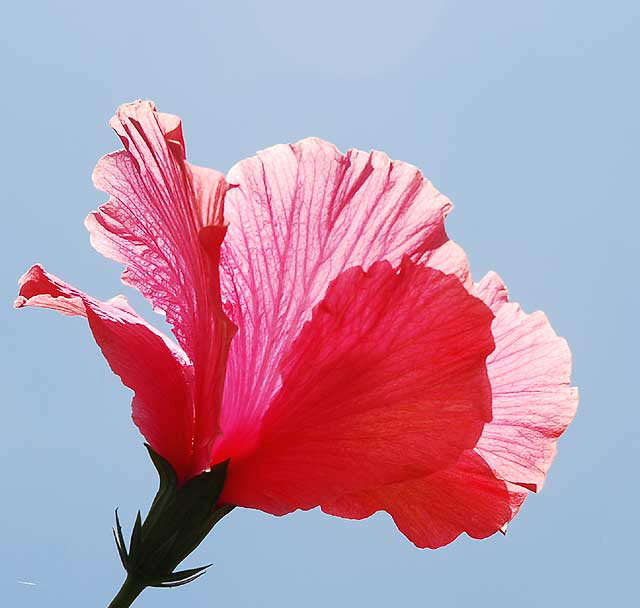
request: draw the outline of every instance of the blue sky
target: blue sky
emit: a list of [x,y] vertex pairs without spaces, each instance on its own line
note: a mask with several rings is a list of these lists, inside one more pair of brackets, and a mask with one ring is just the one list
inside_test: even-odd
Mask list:
[[116,505],[128,525],[138,508],[146,508],[155,491],[156,477],[129,415],[130,394],[108,369],[83,322],[42,311],[12,311],[17,279],[33,261],[102,299],[124,291],[140,311],[152,320],[148,305],[119,283],[120,268],[91,250],[82,221],[106,197],[92,188],[89,174],[100,155],[119,147],[106,123],[118,104],[142,96],[183,117],[191,161],[224,170],[263,147],[316,134],[345,148],[382,149],[392,157],[416,164],[457,206],[447,223],[450,233],[468,252],[475,277],[495,268],[527,311],[543,309],[572,347],[582,404],[575,422],[560,442],[560,451],[542,494],[530,498],[507,534],[479,542],[464,538],[439,551],[417,551],[383,514],[362,522],[339,520],[314,511],[278,518],[236,509],[184,565],[215,564],[204,578],[178,591],[147,590],[135,606],[382,606],[488,606],[627,605],[635,590],[638,537],[638,475],[637,318],[639,97],[638,70],[640,6],[637,2],[394,1],[256,2],[129,3],[37,2],[6,5],[0,51],[3,79],[2,205],[5,227],[0,241],[4,391],[0,454],[4,464],[1,507],[0,596],[11,607],[106,605],[123,579],[110,532]]

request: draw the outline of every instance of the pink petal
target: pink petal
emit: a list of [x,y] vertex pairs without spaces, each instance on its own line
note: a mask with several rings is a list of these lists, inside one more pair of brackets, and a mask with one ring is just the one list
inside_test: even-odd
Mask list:
[[489,388],[484,360],[493,347],[490,329],[492,316],[488,308],[470,294],[456,278],[411,262],[406,258],[396,272],[388,262],[375,263],[366,273],[360,268],[347,269],[334,282],[282,362],[282,387],[264,417],[257,448],[244,458],[232,457],[222,500],[279,514],[299,508],[309,509],[344,493],[427,474],[444,468],[456,461],[465,448],[474,447],[486,421],[491,418]]
[[383,509],[392,515],[399,529],[417,546],[435,548],[451,542],[464,531],[474,538],[482,538],[501,530],[517,513],[528,493],[521,487],[536,490],[541,487],[556,450],[556,441],[575,415],[578,391],[570,386],[571,356],[565,341],[557,336],[542,313],[525,314],[516,303],[509,303],[505,286],[495,273],[489,273],[473,290],[496,314],[492,326],[496,347],[487,359],[487,368],[492,390],[492,420],[486,424],[474,450],[467,450],[458,462],[443,471],[402,483],[373,488],[363,492],[346,495],[322,506],[327,513],[344,517],[361,519]]
[[212,170],[195,167],[185,162],[185,149],[179,117],[156,112],[152,102],[134,102],[120,107],[111,123],[127,149],[106,156],[98,164],[94,173],[95,186],[111,195],[110,200],[97,211],[89,215],[86,221],[94,247],[106,256],[124,264],[123,281],[141,291],[152,303],[155,310],[164,312],[180,344],[193,363],[196,381],[194,449],[201,467],[210,465],[212,444],[217,434],[219,412],[228,348],[235,329],[225,316],[221,306],[218,275],[219,249],[226,230],[223,224],[223,200],[228,187],[222,175]]
[[493,420],[485,428],[476,449],[499,478],[535,491],[541,488],[556,451],[556,442],[575,415],[578,399],[577,389],[570,386],[571,353],[565,340],[557,336],[543,313],[538,312],[528,315],[515,303],[509,303],[506,288],[496,273],[490,273],[474,288],[474,293],[490,306],[496,316],[492,328],[497,347],[486,361],[493,394]]
[[331,503],[323,506],[323,511],[330,514],[353,519],[363,519],[380,510],[385,510],[391,514],[399,530],[419,548],[437,548],[448,544],[464,532],[474,538],[486,538],[502,528],[516,513],[526,496],[526,491],[497,479],[483,459],[471,450],[467,450],[455,465],[426,477],[385,486],[365,492],[344,496]]
[[280,362],[316,306],[323,298],[330,282],[351,266],[361,266],[366,269],[379,260],[387,260],[396,267],[406,254],[414,259],[425,258],[448,240],[442,222],[452,205],[412,165],[390,160],[384,153],[352,150],[343,156],[333,145],[317,139],[307,139],[291,146],[281,145],[267,149],[235,166],[228,175],[229,182],[238,185],[227,194],[225,213],[230,225],[222,250],[221,282],[223,298],[229,305],[229,314],[239,329],[231,348],[222,423],[226,443],[252,443],[261,418],[280,386]]
[[424,265],[441,271],[446,274],[455,275],[469,290],[473,284],[468,261],[465,251],[458,244],[451,240],[448,240],[438,247],[423,254],[418,261]]
[[20,280],[20,294],[15,303],[15,307],[32,306],[48,308],[67,314],[86,317],[95,338],[111,368],[135,394],[132,405],[134,421],[151,446],[172,464],[182,479],[191,475],[189,469],[194,428],[192,413],[192,370],[184,355],[177,346],[149,325],[132,310],[121,295],[105,303],[96,300],[77,290],[56,277],[47,273],[39,266],[33,266]]

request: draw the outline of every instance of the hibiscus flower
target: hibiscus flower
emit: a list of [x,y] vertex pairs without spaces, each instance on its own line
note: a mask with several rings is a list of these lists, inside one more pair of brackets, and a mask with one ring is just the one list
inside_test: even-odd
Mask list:
[[150,101],[121,106],[111,123],[125,148],[101,159],[94,172],[94,184],[112,198],[85,220],[94,248],[124,265],[123,282],[139,290],[173,327],[174,340],[162,334],[138,315],[121,295],[103,303],[34,265],[22,278],[16,307],[37,306],[85,317],[110,367],[133,392],[133,418],[165,480],[172,476],[174,493],[217,470],[210,508],[250,507],[278,515],[319,506],[332,515],[360,519],[384,509],[406,536],[419,547],[440,547],[463,533],[482,539],[506,527],[530,491],[540,489],[555,453],[556,442],[575,414],[578,393],[570,385],[571,352],[541,313],[527,314],[508,299],[506,288],[494,272],[474,284],[464,251],[447,237],[443,221],[453,205],[413,166],[389,159],[383,152],[340,151],[318,138],[270,148],[234,166],[227,176],[187,163],[180,118],[158,112]]

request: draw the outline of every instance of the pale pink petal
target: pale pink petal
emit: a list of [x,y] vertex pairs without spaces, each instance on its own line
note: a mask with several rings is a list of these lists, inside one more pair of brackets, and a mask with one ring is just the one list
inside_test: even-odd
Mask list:
[[509,302],[505,286],[495,273],[489,273],[475,288],[474,293],[490,306],[496,316],[492,328],[497,348],[486,360],[493,396],[493,419],[485,428],[476,448],[477,453],[483,457],[499,478],[535,491],[541,488],[556,451],[556,442],[575,415],[578,399],[577,390],[570,385],[571,354],[566,341],[556,335],[544,314],[540,311],[529,315],[523,312],[518,304]]
[[397,271],[387,262],[377,262],[366,273],[360,268],[347,269],[334,282],[282,362],[282,387],[264,417],[257,447],[242,459],[240,445],[226,445],[232,458],[222,499],[234,504],[257,508],[276,514],[315,507],[344,493],[427,474],[446,467],[456,461],[464,449],[474,446],[486,421],[490,420],[490,394],[485,365],[486,356],[493,348],[490,327],[493,318],[488,308],[468,292],[456,278],[411,262],[407,257]]
[[190,470],[194,427],[192,412],[192,398],[193,372],[184,355],[177,346],[135,314],[122,296],[107,302],[101,302],[77,290],[58,278],[45,272],[40,266],[33,266],[20,280],[20,294],[15,303],[15,307],[32,306],[48,308],[67,314],[86,317],[95,339],[112,369],[135,394],[132,403],[134,421],[150,445],[173,465],[180,478],[184,479],[194,472]]
[[180,344],[193,363],[196,381],[194,450],[203,469],[210,465],[212,444],[216,436],[227,354],[234,328],[225,316],[221,306],[218,275],[219,251],[225,232],[223,221],[223,200],[228,187],[222,175],[212,170],[195,167],[185,162],[184,142],[179,118],[156,112],[152,102],[134,102],[120,107],[111,123],[127,149],[105,156],[94,170],[94,181],[97,187],[111,195],[110,200],[97,211],[89,215],[86,221],[94,247],[106,256],[124,264],[123,281],[139,289],[152,303],[156,311],[164,311]]
[[332,145],[317,139],[306,139],[296,144],[275,146],[239,163],[228,173],[228,181],[236,186],[227,194],[225,212],[230,227],[222,247],[222,293],[232,319],[240,329],[231,347],[222,422],[226,436],[234,435],[233,441],[254,441],[251,429],[257,429],[261,418],[280,386],[279,363],[310,316],[313,308],[324,296],[329,283],[345,270],[354,266],[362,266],[365,270],[378,260],[386,260],[396,267],[405,254],[416,260],[424,258],[447,242],[443,221],[451,206],[449,200],[441,194],[412,165],[390,160],[384,153],[353,150],[343,155]]
[[437,548],[450,543],[464,532],[474,538],[485,538],[496,533],[515,515],[527,494],[525,490],[497,479],[484,460],[472,451],[468,449],[454,466],[425,477],[381,487],[365,492],[344,496],[322,507],[326,513],[352,519],[363,519],[382,509],[391,514],[399,530],[419,548]]
[[451,240],[448,240],[440,246],[423,254],[417,261],[424,265],[441,271],[446,274],[454,275],[469,289],[471,289],[473,282],[467,257],[465,251],[458,244]]
[[501,530],[517,513],[528,492],[522,488],[536,490],[541,487],[556,450],[556,442],[575,414],[578,393],[570,385],[571,355],[565,341],[557,336],[542,313],[525,314],[516,303],[508,303],[508,292],[496,273],[489,273],[472,291],[492,309],[496,316],[492,325],[496,348],[487,358],[487,368],[492,390],[492,420],[486,424],[475,448],[465,452],[458,462],[443,471],[402,483],[370,488],[366,491],[346,495],[322,506],[327,513],[361,520],[382,509],[390,513],[401,531],[418,546],[434,548],[449,543],[463,532],[479,539]]

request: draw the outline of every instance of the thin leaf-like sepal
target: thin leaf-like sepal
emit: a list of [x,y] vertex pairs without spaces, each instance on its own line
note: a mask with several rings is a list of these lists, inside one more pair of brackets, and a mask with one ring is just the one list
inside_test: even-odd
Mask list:
[[139,549],[142,538],[142,524],[141,513],[138,509],[137,515],[134,526],[132,530],[130,542],[129,552],[131,555],[135,555]]
[[198,574],[183,580],[171,583],[172,582],[165,583],[161,583],[157,585],[153,585],[157,588],[170,588],[182,586],[191,582],[192,582],[204,574],[204,571]]
[[129,557],[128,555],[118,514],[118,508],[115,511],[116,524],[116,528],[112,529],[113,533],[119,555],[124,568],[128,571],[129,569]]
[[169,587],[180,586],[194,580],[203,574],[213,564],[209,564],[204,566],[190,569],[187,569],[173,573],[155,581],[150,582],[149,586],[156,587]]

